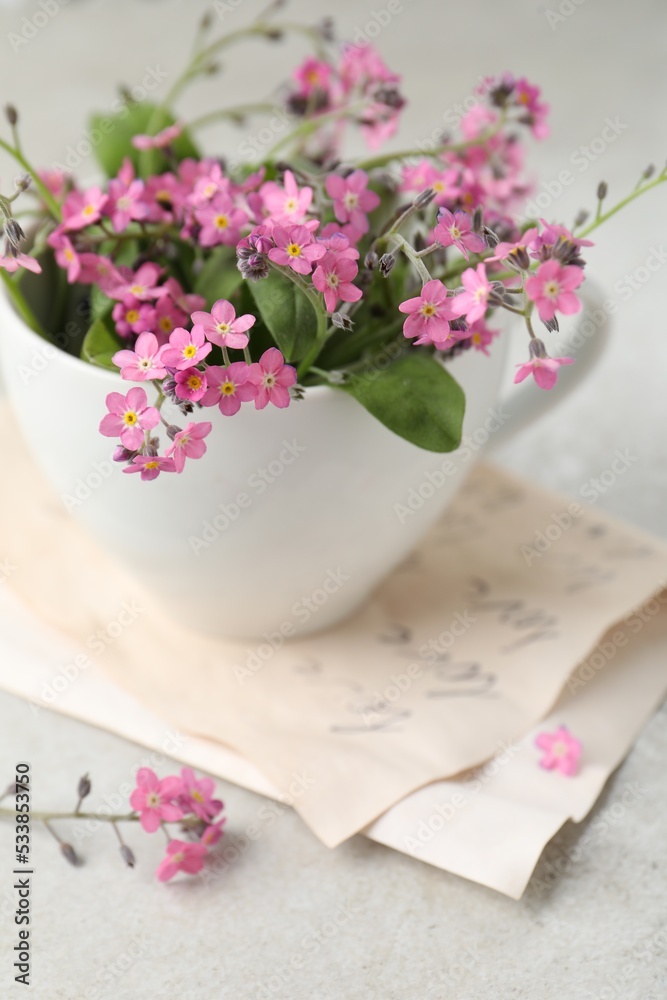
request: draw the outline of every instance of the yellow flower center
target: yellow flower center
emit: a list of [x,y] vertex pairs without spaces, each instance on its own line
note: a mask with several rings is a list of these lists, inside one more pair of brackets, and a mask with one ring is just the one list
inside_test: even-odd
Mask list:
[[176,864],[180,864],[183,861],[185,856],[183,852],[175,852],[172,856],[171,861]]
[[217,324],[217,331],[223,334],[227,334],[230,330],[230,325],[226,323],[222,322]]
[[199,790],[191,791],[191,798],[200,803],[204,802],[204,797]]
[[553,745],[552,749],[552,753],[557,756],[563,756],[567,753],[567,749],[566,745],[562,742],[558,742]]
[[[155,792],[151,792],[147,794],[146,800],[146,804],[150,807],[157,807],[160,803],[160,796]],[[156,467],[158,463],[153,463],[152,467]],[[150,463],[147,463],[146,467],[150,467]]]
[[347,191],[344,197],[344,203],[347,209],[353,209],[357,207],[359,199],[357,194],[353,192]]
[[479,346],[482,342],[482,338],[480,334],[478,333],[474,333],[471,338],[474,345]]
[[434,181],[431,186],[436,192],[441,193],[445,191],[445,184],[441,181]]
[[183,356],[186,358],[193,358],[197,352],[197,347],[193,344],[188,344],[183,351]]
[[86,205],[83,210],[82,214],[87,217],[93,215],[96,211],[95,206],[91,205]]
[[159,320],[159,325],[162,330],[167,333],[171,332],[173,328],[173,322],[170,317],[164,316]]
[[135,411],[127,411],[123,417],[124,423],[128,426],[134,426],[138,421],[138,417]]
[[[152,460],[148,462],[143,466],[147,469],[154,469],[159,468],[159,462],[156,460]],[[159,803],[159,799],[160,798],[156,797],[156,801],[155,805]]]
[[287,252],[290,256],[295,257],[299,257],[302,252],[301,246],[294,243],[290,243],[287,248]]
[[195,375],[193,375],[188,378],[187,383],[188,387],[192,390],[198,390],[202,385],[202,381],[200,377]]
[[64,253],[65,259],[69,262],[70,262],[74,259],[74,255],[73,251],[69,248],[65,248]]
[[306,77],[307,81],[312,84],[317,84],[319,81],[319,74],[317,70],[313,69],[307,72]]
[[223,230],[229,227],[229,220],[227,216],[223,214],[221,214],[215,217],[215,226],[219,229]]
[[298,201],[294,198],[288,198],[285,202],[284,208],[286,213],[290,213],[295,211],[298,206]]
[[126,320],[129,324],[133,324],[137,322],[139,318],[139,312],[135,309],[131,309],[126,312],[126,317],[125,315]]
[[433,304],[425,303],[420,310],[422,315],[427,318],[434,316],[436,313],[436,308]]
[[461,236],[461,232],[459,228],[453,225],[450,229],[450,234],[454,240],[458,240]]
[[130,289],[131,293],[137,297],[144,293],[146,287],[138,284],[134,284]]
[[223,395],[229,396],[234,394],[235,390],[235,386],[233,382],[228,381],[221,384],[220,390]]
[[557,282],[553,281],[551,282],[547,282],[544,287],[544,292],[547,297],[552,298],[557,298],[559,291],[559,286]]

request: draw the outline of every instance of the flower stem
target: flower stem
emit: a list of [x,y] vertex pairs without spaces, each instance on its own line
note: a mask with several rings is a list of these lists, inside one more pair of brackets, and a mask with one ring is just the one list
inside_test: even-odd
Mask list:
[[4,140],[0,139],[0,147],[8,153],[23,167],[24,171],[30,175],[36,187],[39,191],[44,201],[55,220],[59,222],[61,218],[61,212],[60,207],[55,199],[44,183],[39,177],[36,170],[32,166],[25,158],[20,150],[12,146]]
[[392,238],[405,255],[413,265],[419,274],[423,284],[432,280],[432,276],[423,262],[420,258],[417,253],[404,237],[397,233],[392,233]]
[[349,106],[332,110],[307,119],[272,146],[264,158],[271,161],[277,153],[299,140],[305,139],[320,128],[324,124],[351,116],[364,107],[363,103],[358,103]]
[[649,190],[667,181],[667,168],[654,180],[649,182],[638,188],[636,188],[627,196],[606,212],[598,215],[588,226],[576,234],[578,239],[586,237],[613,216],[637,198]]
[[427,157],[434,158],[448,152],[458,153],[485,144],[501,130],[506,120],[502,117],[492,128],[484,131],[476,138],[456,143],[444,143],[431,150],[413,149],[384,154],[361,161],[356,164],[356,169],[362,169],[367,171],[385,166],[396,160],[403,160]]

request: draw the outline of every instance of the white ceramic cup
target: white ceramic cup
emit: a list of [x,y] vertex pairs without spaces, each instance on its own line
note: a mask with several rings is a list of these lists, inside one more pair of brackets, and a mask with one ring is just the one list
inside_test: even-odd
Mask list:
[[[0,297],[0,357],[5,385],[29,449],[67,507],[157,597],[164,611],[190,627],[224,636],[250,638],[311,632],[331,626],[356,610],[381,580],[415,548],[451,501],[485,444],[500,443],[578,384],[601,350],[606,314],[589,291],[582,317],[593,310],[595,335],[583,338],[576,365],[563,371],[558,389],[545,394],[530,381],[500,397],[509,339],[505,334],[496,341],[488,358],[470,350],[451,361],[450,370],[467,394],[463,447],[448,455],[424,451],[391,433],[346,393],[327,387],[313,388],[283,411],[271,406],[260,412],[247,403],[235,417],[224,417],[213,407],[194,418],[213,421],[205,458],[188,462],[182,475],[164,474],[150,483],[122,473],[122,467],[110,461],[114,443],[97,432],[107,393],[131,388],[118,375],[92,366],[48,344],[26,326],[4,295]],[[166,407],[165,416],[183,426],[183,417]]]

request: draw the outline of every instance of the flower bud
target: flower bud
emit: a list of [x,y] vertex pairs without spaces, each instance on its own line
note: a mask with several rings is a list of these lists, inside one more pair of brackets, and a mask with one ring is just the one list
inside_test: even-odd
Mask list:
[[18,112],[14,105],[8,103],[5,107],[5,115],[8,122],[13,128],[18,122]]
[[81,862],[73,848],[69,843],[61,842],[60,847],[61,852],[65,858],[71,865],[76,866]]
[[175,440],[177,434],[181,433],[182,429],[176,425],[172,425],[167,426],[166,431],[167,435],[172,441]]
[[601,181],[598,186],[597,191],[597,197],[600,202],[605,199],[607,195],[608,191],[608,185],[606,181]]
[[18,250],[22,241],[26,239],[25,234],[21,226],[17,220],[13,218],[8,218],[4,224],[4,233],[7,241],[14,249]]
[[364,260],[364,264],[365,268],[372,271],[376,269],[378,265],[379,261],[378,255],[375,251],[369,250],[366,254]]
[[547,351],[543,341],[537,338],[531,338],[529,345],[529,351],[531,358],[544,358],[548,357]]
[[348,315],[342,312],[334,312],[331,317],[332,323],[335,327],[348,331],[352,330],[354,327],[354,322]]
[[413,202],[413,206],[417,209],[425,208],[434,198],[436,194],[435,190],[431,186],[417,195]]
[[574,228],[582,227],[589,217],[589,213],[586,209],[581,209],[578,213],[574,221]]
[[380,259],[379,264],[380,273],[386,278],[390,273],[396,263],[396,254],[392,252],[384,254]]
[[92,787],[89,776],[86,772],[80,779],[78,783],[77,792],[80,801],[89,795]]
[[131,868],[134,868],[136,861],[135,856],[133,852],[130,847],[123,843],[120,847],[120,853],[126,865]]
[[15,178],[15,185],[16,189],[22,192],[26,190],[30,187],[32,180],[31,176],[26,173]]

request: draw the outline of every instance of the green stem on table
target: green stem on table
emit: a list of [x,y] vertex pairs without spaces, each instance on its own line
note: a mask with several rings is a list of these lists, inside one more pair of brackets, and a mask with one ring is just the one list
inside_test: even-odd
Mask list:
[[15,159],[31,177],[36,187],[39,191],[44,201],[55,220],[59,222],[61,218],[61,209],[57,202],[42,180],[38,176],[37,172],[25,158],[21,151],[13,147],[4,140],[0,139],[0,148],[3,149]]

